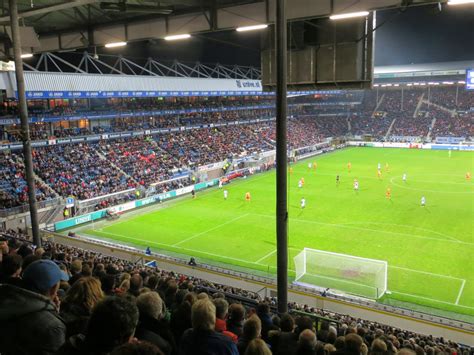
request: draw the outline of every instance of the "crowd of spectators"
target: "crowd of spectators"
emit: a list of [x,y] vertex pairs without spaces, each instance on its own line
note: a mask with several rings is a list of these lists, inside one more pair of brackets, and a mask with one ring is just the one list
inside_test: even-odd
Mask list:
[[[27,203],[28,199],[28,190],[27,183],[25,179],[25,172],[23,164],[16,155],[5,153],[0,153],[0,210],[15,207]],[[36,180],[35,182],[36,188],[36,197],[37,201],[45,201],[53,199],[55,196],[54,192]]]
[[[472,349],[444,339],[423,335],[381,324],[294,303],[289,304],[290,313],[276,315],[273,308],[274,298],[262,298],[255,293],[193,277],[149,267],[79,248],[48,242],[37,248],[25,240],[22,232],[6,231],[0,241],[0,351],[1,355],[22,354],[114,354],[245,355],[279,354],[284,355],[358,355],[363,354],[386,355],[430,355],[445,354],[468,355]],[[315,315],[326,317],[322,322],[314,323]]]
[[78,144],[69,144],[49,146],[33,149],[33,159],[35,172],[49,185],[63,197],[74,196],[79,199],[83,200],[102,195],[124,190],[135,186],[135,182],[121,172],[108,161],[99,155],[92,145],[80,143]]
[[178,163],[174,156],[160,149],[151,137],[135,137],[110,141],[106,140],[100,142],[97,146],[100,152],[106,157],[108,161],[112,162],[141,185],[143,186],[169,179],[171,170],[178,167]]

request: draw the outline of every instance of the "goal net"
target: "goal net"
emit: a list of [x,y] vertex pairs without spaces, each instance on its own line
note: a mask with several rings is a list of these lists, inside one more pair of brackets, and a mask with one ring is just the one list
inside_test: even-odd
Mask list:
[[367,298],[376,299],[382,297],[387,290],[387,272],[388,266],[386,261],[357,257],[345,254],[341,254],[307,248],[304,248],[304,250],[294,257],[294,261],[296,270],[296,276],[295,283],[316,288],[327,288]]

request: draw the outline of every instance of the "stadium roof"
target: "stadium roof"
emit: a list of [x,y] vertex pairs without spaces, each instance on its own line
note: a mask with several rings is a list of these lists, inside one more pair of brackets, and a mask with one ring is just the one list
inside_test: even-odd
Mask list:
[[[17,0],[19,15],[22,20],[22,45],[27,52],[37,52],[65,50],[103,45],[107,43],[123,41],[129,42],[163,38],[168,35],[186,33],[191,34],[225,30],[233,30],[237,27],[274,22],[275,12],[275,0],[162,0],[158,1],[146,0]],[[332,14],[352,12],[364,10],[376,10],[432,4],[440,2],[431,0],[361,0],[357,1],[339,0],[292,0],[287,12],[289,22],[321,17],[327,17]],[[0,24],[7,26],[5,30],[0,29],[0,41],[9,42],[9,24],[8,7],[3,7],[3,14],[0,18]]]
[[384,74],[391,73],[389,74],[402,73],[412,72],[429,71],[441,71],[460,70],[464,70],[470,68],[474,68],[474,60],[467,61],[461,61],[445,62],[433,63],[411,64],[406,65],[384,66],[376,66],[374,70],[374,74]]

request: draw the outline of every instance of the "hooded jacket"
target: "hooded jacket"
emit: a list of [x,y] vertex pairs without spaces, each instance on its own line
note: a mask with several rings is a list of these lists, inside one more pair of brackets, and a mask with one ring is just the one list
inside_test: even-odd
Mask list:
[[54,354],[61,346],[65,342],[66,332],[66,328],[65,324],[59,315],[54,304],[46,297],[40,294],[10,285],[0,285],[0,353],[3,355],[22,355],[33,354],[41,355]]

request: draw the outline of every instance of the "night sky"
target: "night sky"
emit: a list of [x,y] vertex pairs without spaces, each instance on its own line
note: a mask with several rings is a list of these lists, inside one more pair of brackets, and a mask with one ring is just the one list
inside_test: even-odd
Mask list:
[[[466,60],[474,60],[474,5],[451,7],[444,5],[440,13],[435,5],[421,7],[410,8],[403,12],[399,10],[379,11],[377,15],[377,25],[383,24],[376,30],[376,42],[375,65],[396,65],[403,64]],[[260,32],[239,33],[232,31],[221,32],[198,35],[188,40],[171,42],[156,40],[129,44],[126,49],[121,48],[116,50],[102,49],[103,53],[114,54],[122,54],[128,57],[153,57],[159,60],[169,60],[178,59],[182,61],[209,63],[235,64],[260,67],[260,50],[261,36]]]

